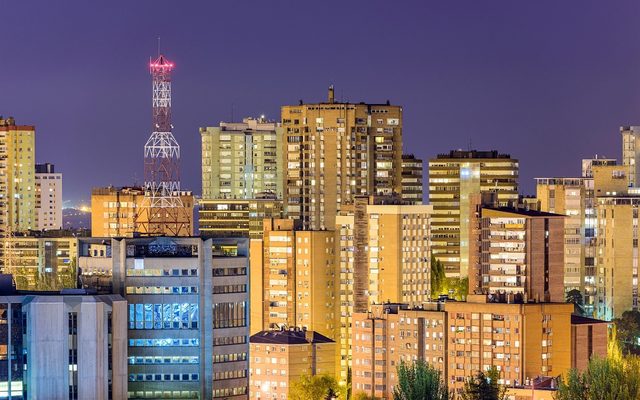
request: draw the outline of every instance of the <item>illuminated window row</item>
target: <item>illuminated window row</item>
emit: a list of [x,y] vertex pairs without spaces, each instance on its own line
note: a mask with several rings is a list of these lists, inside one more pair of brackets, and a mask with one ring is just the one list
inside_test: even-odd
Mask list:
[[195,286],[131,286],[126,287],[126,294],[197,294],[199,289]]
[[199,391],[135,391],[131,391],[127,393],[129,399],[157,399],[161,398],[184,399],[199,399]]
[[129,347],[195,347],[199,346],[199,339],[195,338],[179,339],[166,338],[162,339],[129,339]]
[[157,381],[199,381],[199,374],[196,373],[192,374],[129,374],[129,382]]
[[214,380],[236,379],[241,378],[246,378],[247,376],[247,372],[246,368],[241,370],[236,370],[217,372],[213,374],[214,376]]
[[213,294],[238,293],[243,293],[247,291],[247,285],[245,284],[237,284],[235,285],[217,285],[213,286]]
[[198,304],[190,303],[156,304],[144,303],[146,304],[129,304],[129,329],[197,329],[199,317],[198,312]]
[[240,336],[221,336],[223,337],[215,336],[214,339],[214,346],[230,345],[243,344],[247,343],[247,336],[242,335]]
[[213,363],[235,362],[236,361],[246,361],[247,359],[247,355],[246,351],[241,353],[219,354],[215,354],[213,357]]
[[226,388],[218,389],[214,389],[213,393],[213,397],[216,398],[223,398],[231,396],[246,395],[247,393],[247,387],[245,386],[240,386],[242,387]]
[[198,272],[197,268],[186,269],[174,268],[168,268],[160,269],[162,268],[152,269],[126,269],[126,276],[172,276],[176,277],[181,276],[198,276]]
[[199,356],[173,356],[169,357],[155,356],[147,356],[145,357],[128,357],[128,364],[133,365],[156,364],[199,364]]

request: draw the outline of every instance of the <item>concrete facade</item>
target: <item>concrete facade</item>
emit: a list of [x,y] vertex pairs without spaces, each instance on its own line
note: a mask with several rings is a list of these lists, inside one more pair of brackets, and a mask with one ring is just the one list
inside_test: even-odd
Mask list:
[[36,208],[37,230],[55,230],[63,228],[62,211],[63,200],[62,193],[62,173],[55,173],[54,165],[48,164],[36,164],[35,168],[36,202]]
[[246,399],[248,395],[248,320],[249,314],[248,239],[214,239],[157,237],[126,239],[80,239],[79,265],[82,271],[81,278],[84,286],[121,294],[128,300],[128,399],[163,398],[199,399],[206,398]]
[[15,295],[0,297],[0,304],[7,329],[0,328],[0,343],[10,357],[6,357],[2,363],[12,363],[10,368],[0,365],[0,397],[9,393],[7,382],[11,382],[11,397],[15,399],[92,399],[101,400],[126,398],[127,387],[126,364],[127,355],[126,338],[126,302],[120,295],[83,295],[81,291],[77,294]]

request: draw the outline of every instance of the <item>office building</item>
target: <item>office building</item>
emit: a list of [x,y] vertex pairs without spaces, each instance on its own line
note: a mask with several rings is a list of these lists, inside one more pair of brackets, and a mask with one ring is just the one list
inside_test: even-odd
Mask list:
[[480,253],[478,266],[472,273],[480,275],[469,281],[479,283],[475,287],[470,284],[470,292],[475,293],[505,295],[530,301],[565,302],[563,279],[564,271],[564,250],[565,216],[557,214],[521,209],[504,207],[494,208],[485,207],[481,209],[480,230]]
[[245,237],[253,239],[263,239],[263,219],[274,218],[279,219],[284,218],[283,203],[281,199],[269,198],[258,198],[256,199],[212,199],[199,201],[199,225],[200,235],[204,237]]
[[59,290],[63,288],[75,288],[77,279],[76,261],[77,257],[77,238],[69,236],[65,237],[39,236],[26,236],[14,235],[13,237],[4,239],[4,245],[0,247],[0,256],[5,272],[13,274],[18,290]]
[[[487,302],[484,295],[470,295],[468,302],[431,303],[412,308],[405,304],[385,304],[372,307],[371,312],[354,314],[353,388],[353,394],[362,392],[372,397],[391,400],[393,388],[397,381],[396,367],[402,362],[425,361],[441,371],[450,391],[459,392],[468,378],[479,371],[495,366],[500,370],[501,376],[499,383],[508,386],[510,395],[522,394],[527,386],[531,394],[533,379],[542,376],[557,376],[565,374],[572,368],[582,368],[585,357],[606,355],[607,334],[601,330],[602,322],[591,320],[587,323],[572,318],[573,305],[564,303],[525,303],[515,304]],[[599,328],[587,328],[592,323]],[[576,358],[574,350],[581,352]]]
[[[79,265],[82,270],[81,280],[84,286],[121,294],[127,299],[129,311],[128,326],[128,399],[161,398],[201,399],[206,398],[241,399],[248,398],[248,243],[248,239],[214,239],[157,237],[159,238],[108,239],[96,238],[79,240]],[[111,286],[103,283],[110,279]]]
[[[152,224],[148,220],[149,213],[142,212],[145,202],[144,189],[137,187],[126,187],[118,188],[110,186],[99,188],[93,188],[91,198],[91,231],[93,237],[133,237],[135,233],[141,233],[142,225],[162,226],[172,223],[168,213],[164,222],[161,216],[154,218]],[[183,214],[190,216],[191,221],[178,227],[178,236],[193,236],[194,196],[190,191],[180,192],[180,199],[184,210]],[[164,230],[166,235],[172,236],[175,229],[165,226]]]
[[423,161],[417,158],[412,154],[402,154],[402,174],[401,178],[402,182],[402,199],[408,204],[414,204],[418,205],[423,203]]
[[127,314],[126,302],[120,295],[90,295],[81,290],[57,292],[24,293],[10,288],[11,275],[2,275],[2,294],[0,298],[0,357],[5,361],[0,364],[0,398],[23,399],[91,399],[101,400],[126,398],[127,393],[127,330],[126,326]]
[[284,154],[286,173],[284,188],[285,209],[288,217],[302,220],[303,228],[314,230],[333,229],[336,217],[346,205],[352,204],[355,195],[394,194],[400,195],[402,190],[402,107],[388,104],[374,104],[339,102],[335,100],[334,89],[330,87],[327,102],[282,106],[282,123],[286,139],[286,150]]
[[[262,241],[252,241],[252,266],[251,273],[252,287],[261,288],[262,292],[252,290],[252,302],[256,307],[252,312],[251,328],[252,333],[262,330],[278,329],[295,326],[318,332],[331,338],[335,337],[335,269],[334,256],[335,248],[333,231],[302,231],[300,221],[285,219],[264,219],[264,237]],[[262,263],[254,262],[254,253],[256,261],[261,258]],[[262,314],[256,309],[262,305]]]
[[335,342],[329,338],[316,332],[295,328],[261,331],[251,336],[250,341],[250,352],[251,356],[250,365],[250,399],[287,399],[292,384],[304,376],[310,376],[335,375]]
[[518,161],[505,154],[500,154],[496,151],[467,151],[458,150],[442,154],[429,161],[429,201],[433,208],[431,239],[433,255],[444,264],[447,277],[465,278],[469,275],[470,261],[471,219],[475,209],[473,202],[474,194],[489,192],[497,193],[497,206],[513,205],[518,199],[518,176],[519,166]]
[[206,200],[215,199],[253,199],[268,195],[281,199],[283,195],[283,159],[284,139],[283,128],[275,122],[267,121],[262,117],[257,119],[245,117],[241,123],[233,122],[221,122],[219,127],[210,127],[200,128],[202,143],[202,198]]
[[62,197],[62,173],[56,173],[53,164],[45,163],[47,164],[35,164],[35,171],[36,203],[36,210],[37,230],[58,230],[63,228],[62,213],[63,198]]
[[37,228],[36,211],[35,155],[35,127],[28,125],[16,125],[13,118],[4,119],[0,116],[0,192],[2,196],[0,204],[0,213],[2,220],[2,231],[25,231]]
[[640,152],[640,143],[639,139],[640,135],[640,126],[624,126],[619,128],[622,136],[622,164],[626,169],[626,171],[628,186],[634,187],[638,187],[638,179],[640,179],[640,164],[639,160]]

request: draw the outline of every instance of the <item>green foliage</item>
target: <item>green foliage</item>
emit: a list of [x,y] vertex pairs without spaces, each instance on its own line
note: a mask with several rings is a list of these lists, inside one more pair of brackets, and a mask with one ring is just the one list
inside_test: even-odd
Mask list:
[[459,279],[455,278],[446,278],[444,264],[432,255],[431,258],[431,272],[430,276],[431,290],[431,298],[437,298],[441,295],[447,295],[457,300],[464,300],[468,293],[468,278]]
[[432,298],[436,298],[442,294],[446,294],[445,285],[446,280],[444,267],[443,263],[436,259],[436,257],[432,255],[431,258],[431,274],[430,278],[431,286],[431,294]]
[[408,364],[403,362],[398,366],[397,370],[398,384],[394,387],[393,396],[394,400],[447,400],[451,398],[446,383],[443,379],[441,372],[428,364],[422,360],[418,360],[411,364]]
[[614,330],[609,346],[607,357],[603,359],[599,358],[592,358],[585,371],[581,372],[574,369],[570,371],[566,377],[561,377],[558,387],[558,391],[555,397],[556,400],[615,400],[640,399],[640,358],[633,355],[623,355],[618,344]]
[[313,376],[304,375],[292,383],[289,393],[289,399],[294,400],[302,400],[315,399],[322,400],[326,399],[328,400],[333,397],[340,398],[338,394],[340,391],[339,385],[334,377],[329,375]]
[[629,311],[625,311],[620,318],[614,319],[615,326],[616,326],[618,342],[623,352],[626,353],[640,354],[640,347],[637,342],[640,338],[640,312],[636,310],[631,310]]
[[566,293],[566,302],[574,304],[574,308],[575,312],[579,315],[584,315],[586,314],[583,307],[584,303],[582,293],[577,289],[572,289]]
[[464,400],[506,400],[507,398],[506,392],[507,388],[499,383],[500,374],[497,368],[493,367],[486,372],[480,371],[474,376],[467,379],[460,397]]

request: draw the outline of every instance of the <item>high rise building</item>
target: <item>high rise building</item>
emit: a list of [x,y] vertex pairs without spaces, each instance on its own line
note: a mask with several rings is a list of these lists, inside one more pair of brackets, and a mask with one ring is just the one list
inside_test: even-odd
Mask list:
[[596,231],[597,223],[593,175],[590,164],[583,172],[591,177],[573,178],[536,178],[537,186],[537,197],[540,202],[541,211],[565,215],[565,234],[564,241],[565,245],[564,266],[564,291],[579,290],[583,297],[584,310],[590,315],[593,313],[596,290]]
[[466,151],[458,150],[442,154],[429,161],[429,201],[433,208],[433,214],[431,226],[432,254],[445,265],[446,276],[464,278],[468,276],[470,265],[471,218],[476,209],[473,203],[474,194],[489,192],[497,192],[497,205],[502,206],[513,205],[518,199],[518,176],[519,166],[518,161],[505,154],[500,154],[496,151]]
[[200,200],[198,206],[200,235],[204,237],[227,237],[231,234],[235,237],[249,237],[253,239],[263,239],[263,220],[271,218],[279,219],[284,218],[283,204],[282,200],[268,197],[253,199],[222,199]]
[[335,337],[335,271],[334,254],[335,248],[333,231],[302,231],[299,221],[284,219],[264,219],[264,236],[262,241],[252,241],[252,255],[262,259],[261,265],[252,260],[252,287],[262,288],[262,292],[252,290],[252,302],[257,308],[262,304],[262,313],[258,315],[257,310],[252,310],[251,332],[290,327],[299,327],[318,332],[331,338]]
[[565,215],[505,207],[499,208],[490,208],[486,207],[481,209],[480,230],[480,245],[481,251],[478,268],[474,268],[474,273],[480,276],[469,281],[478,282],[479,288],[470,287],[470,292],[489,294],[504,294],[508,296],[520,297],[526,301],[545,302],[565,302],[563,278],[564,272],[564,261]]
[[393,398],[393,389],[398,379],[396,369],[401,362],[423,360],[441,371],[449,389],[457,393],[462,389],[468,378],[481,370],[494,366],[500,371],[500,384],[507,386],[509,395],[515,398],[519,395],[531,395],[535,389],[530,381],[536,377],[564,375],[571,368],[585,368],[584,359],[596,355],[602,357],[606,356],[607,331],[605,322],[572,317],[573,305],[564,303],[528,303],[514,304],[487,302],[485,296],[469,295],[470,302],[431,303],[412,308],[405,304],[388,304],[373,306],[371,312],[354,314],[353,386],[353,394],[363,393],[376,398]]
[[219,127],[210,127],[200,128],[202,143],[202,198],[206,200],[217,199],[254,199],[266,196],[272,196],[278,199],[282,199],[283,193],[283,160],[284,138],[283,129],[278,123],[267,121],[262,117],[257,119],[251,118],[244,118],[242,123],[230,122],[221,122]]
[[604,158],[600,157],[599,158],[597,154],[594,158],[588,159],[582,159],[582,178],[593,178],[593,166],[613,166],[617,165],[617,159]]
[[62,213],[63,198],[62,197],[62,173],[56,173],[53,164],[45,163],[47,164],[35,164],[35,171],[36,203],[36,210],[37,230],[55,230],[63,228]]
[[3,219],[2,231],[25,231],[37,228],[36,213],[35,151],[35,127],[28,125],[16,125],[13,118],[4,119],[0,117],[0,192],[2,196],[0,206],[0,213]]
[[622,137],[622,165],[626,167],[626,173],[628,180],[628,186],[637,187],[640,179],[640,139],[640,126],[622,126],[620,130]]
[[[128,399],[166,398],[200,399],[207,398],[248,399],[248,313],[249,309],[248,274],[248,239],[213,239],[156,237],[158,238],[109,239],[97,238],[79,240],[79,265],[82,270],[81,280],[84,286],[121,294],[127,299],[129,311],[128,326]],[[111,280],[111,286],[102,284],[106,280]]]
[[598,224],[597,229],[597,271],[596,280],[597,286],[596,317],[608,320],[618,317],[626,310],[638,310],[638,217],[640,205],[640,195],[619,195],[617,196],[602,196],[597,199]]
[[2,283],[0,309],[0,355],[4,360],[0,365],[0,398],[13,399],[90,399],[103,400],[121,398],[127,397],[127,353],[126,302],[120,295],[90,295],[83,291],[35,294],[31,292],[27,294],[10,289],[11,275],[1,275]]
[[335,100],[334,89],[330,86],[328,102],[282,106],[282,124],[286,139],[286,150],[284,154],[286,173],[284,188],[285,209],[289,217],[301,219],[305,230],[333,229],[336,217],[345,205],[352,204],[355,195],[400,194],[402,190],[402,107],[388,104],[374,104],[339,102]]
[[[133,237],[135,233],[140,233],[145,229],[142,225],[148,222],[148,213],[142,211],[146,201],[143,188],[135,187],[126,187],[118,188],[110,186],[101,188],[93,188],[91,198],[91,229],[93,237]],[[184,209],[180,215],[189,215],[191,222],[180,224],[177,231],[174,228],[176,224],[172,224],[172,216],[168,214],[158,215],[152,220],[164,227],[164,234],[168,236],[193,236],[193,217],[194,197],[191,192],[180,192],[181,203],[180,207]],[[167,224],[159,223],[165,218]]]
[[402,199],[409,204],[422,204],[423,200],[423,161],[417,158],[412,154],[403,154],[402,159]]
[[430,250],[428,236],[432,207],[428,205],[405,205],[397,199],[381,196],[356,196],[354,208],[345,215],[337,216],[335,232],[336,238],[336,314],[339,318],[336,323],[339,376],[342,381],[346,381],[352,358],[352,316],[354,312],[367,312],[372,303],[393,302],[403,302],[417,304],[430,300]]
[[11,251],[12,265],[11,272],[15,280],[18,290],[59,290],[63,288],[75,288],[77,280],[76,262],[77,258],[77,237],[25,236],[15,235],[5,239],[5,246],[0,247],[1,258],[5,260],[6,252]]
[[329,338],[316,332],[295,328],[277,330],[261,331],[251,336],[250,341],[250,399],[287,399],[292,384],[304,376],[328,375],[333,376],[335,372],[335,342]]

